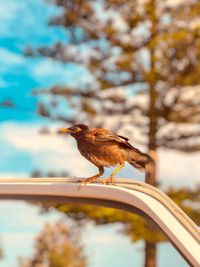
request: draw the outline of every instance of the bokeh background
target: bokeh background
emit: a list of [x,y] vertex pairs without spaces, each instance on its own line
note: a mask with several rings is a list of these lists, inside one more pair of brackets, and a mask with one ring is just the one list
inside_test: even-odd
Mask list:
[[[0,0],[0,178],[56,176],[88,177],[96,172],[95,168],[79,155],[74,141],[70,138],[57,135],[56,130],[60,127],[82,122],[93,126],[104,126],[129,137],[133,145],[151,154],[156,161],[157,174],[150,183],[164,189],[198,224],[200,219],[198,210],[200,174],[200,89],[199,85],[200,69],[200,23],[199,19],[200,5],[198,1],[192,0],[161,1],[151,0],[130,1],[116,0],[78,1],[57,0],[53,1],[37,0]],[[0,232],[3,256],[0,262],[0,266],[37,266],[32,263],[18,260],[22,257],[33,257],[36,237],[46,235],[44,231],[46,223],[52,223],[47,227],[52,234],[58,229],[67,236],[70,244],[81,244],[76,248],[80,253],[80,262],[75,262],[73,266],[124,266],[124,260],[127,266],[144,266],[144,239],[153,245],[157,244],[157,266],[188,266],[168,242],[162,242],[162,238],[155,241],[141,233],[133,237],[136,231],[131,223],[135,218],[128,218],[130,229],[125,229],[121,226],[127,224],[125,217],[120,217],[110,211],[110,215],[106,217],[104,209],[95,214],[96,209],[79,207],[84,215],[84,232],[79,219],[77,227],[77,208],[58,206],[51,209],[45,207],[45,212],[41,214],[41,206],[17,202],[1,202]],[[117,176],[144,181],[144,175],[127,165]],[[74,237],[66,235],[69,227],[80,237],[80,241],[75,242]],[[54,266],[71,266],[64,262]],[[83,245],[86,256],[81,255]],[[140,220],[134,227],[139,228]],[[70,211],[73,216],[65,216]],[[104,218],[99,222],[99,214]],[[111,170],[107,170],[105,176],[109,174]]]

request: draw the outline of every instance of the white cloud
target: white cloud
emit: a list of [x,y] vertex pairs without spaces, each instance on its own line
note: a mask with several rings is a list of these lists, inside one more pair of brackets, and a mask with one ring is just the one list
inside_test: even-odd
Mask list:
[[[91,165],[88,161],[81,156],[76,147],[75,141],[69,138],[63,137],[54,134],[55,130],[52,126],[52,134],[43,135],[39,133],[39,126],[35,125],[25,125],[13,123],[5,123],[0,126],[1,138],[1,142],[6,143],[13,147],[20,152],[28,153],[31,157],[34,164],[38,169],[47,170],[55,170],[59,171],[68,170],[72,175],[79,176],[88,176],[92,174]],[[27,171],[26,170],[22,171],[22,173]]]
[[12,52],[9,50],[5,48],[0,48],[0,54],[1,64],[11,65],[15,65],[23,63],[24,61],[23,57],[20,55],[15,54],[17,53]]
[[[53,211],[44,214],[40,214],[39,211],[40,211],[40,207],[35,205],[32,205],[27,202],[23,201],[1,200],[0,203],[0,214],[2,214],[5,216],[1,216],[0,220],[1,230],[1,234],[18,233],[18,232],[27,233],[33,233],[37,232],[42,229],[43,224],[49,221],[55,222],[63,217],[60,213]],[[17,212],[12,212],[11,214],[11,211],[16,211],[17,209]],[[12,220],[8,219],[12,217]],[[27,222],[27,218],[29,218],[28,220]]]
[[27,173],[25,172],[17,172],[19,173],[11,172],[0,172],[0,178],[23,178],[27,177]]
[[8,267],[19,266],[18,261],[19,257],[28,257],[32,255],[33,253],[33,248],[34,238],[35,234],[29,233],[23,233],[19,232],[21,233],[8,233],[1,235],[2,242],[3,248],[3,258],[1,259],[0,266]]
[[109,244],[112,245],[113,243],[116,244],[116,242],[120,241],[121,237],[122,236],[118,237],[117,235],[113,237],[113,236],[106,234],[99,234],[101,235],[95,234],[97,235],[92,235],[88,238],[87,236],[87,243],[89,243],[97,245],[101,244],[101,245],[105,244]]
[[38,77],[50,77],[48,76],[53,75],[54,77],[55,73],[57,76],[58,74],[63,76],[63,75],[65,71],[62,65],[63,64],[57,63],[53,60],[49,59],[46,59],[38,63],[34,66],[33,66],[32,70],[32,74]]
[[12,1],[12,0],[8,2],[7,0],[6,5],[4,0],[1,0],[0,3],[0,19],[3,20],[11,20],[16,16],[16,12],[17,14],[21,8],[23,4],[23,3],[18,2],[14,1]]
[[169,185],[178,187],[185,186],[193,187],[197,184],[200,183],[200,153],[195,153],[191,154],[183,153],[175,151],[165,149],[161,149],[159,152],[158,163],[158,173],[159,179],[164,186]]
[[61,82],[68,85],[73,86],[77,86],[77,84],[81,84],[90,83],[94,80],[94,77],[90,74],[88,70],[82,66],[77,64],[69,63],[63,64],[57,61],[50,59],[46,59],[41,61],[37,61],[36,64],[32,65],[31,68],[31,75],[37,80],[41,83],[43,80],[48,78],[49,83],[50,82],[57,83]]
[[[13,243],[15,247],[19,247],[24,248],[24,244],[26,244],[28,242],[32,241],[34,239],[35,235],[34,233],[24,233],[18,232],[20,233],[4,233],[2,236],[3,243],[5,242],[11,244]],[[20,239],[20,243],[19,241]]]

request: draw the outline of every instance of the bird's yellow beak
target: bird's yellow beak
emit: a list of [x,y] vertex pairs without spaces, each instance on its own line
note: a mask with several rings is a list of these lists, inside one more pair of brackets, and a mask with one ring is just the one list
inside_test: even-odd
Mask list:
[[58,133],[72,133],[73,131],[71,129],[67,128],[62,128],[58,130]]

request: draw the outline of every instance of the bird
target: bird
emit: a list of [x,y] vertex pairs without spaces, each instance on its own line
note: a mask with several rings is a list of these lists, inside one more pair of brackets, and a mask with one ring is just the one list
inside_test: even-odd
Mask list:
[[147,154],[142,152],[138,149],[133,146],[129,143],[129,138],[117,134],[107,129],[103,128],[91,128],[84,124],[76,124],[71,127],[67,128],[62,128],[58,130],[58,133],[62,133],[69,134],[76,140],[78,149],[81,155],[89,161],[98,168],[99,172],[97,174],[90,177],[81,182],[85,185],[91,183],[104,174],[104,167],[111,167],[118,166],[111,174],[107,179],[103,180],[103,184],[110,184],[114,185],[115,175],[125,166],[125,162],[127,162],[137,169],[143,172],[147,173],[149,165],[151,167],[153,163],[153,159]]

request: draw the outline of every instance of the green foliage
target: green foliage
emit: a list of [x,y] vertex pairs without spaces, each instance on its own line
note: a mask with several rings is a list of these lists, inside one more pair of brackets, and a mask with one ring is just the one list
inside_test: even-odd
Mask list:
[[199,205],[200,201],[200,192],[199,188],[195,189],[197,190],[187,189],[186,188],[178,190],[178,191],[172,188],[171,187],[168,191],[168,194],[170,198],[172,198],[175,203],[184,210],[185,213],[198,225],[200,225],[200,209]]

